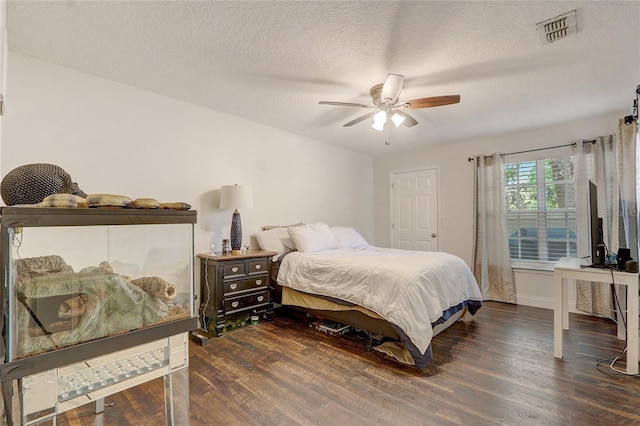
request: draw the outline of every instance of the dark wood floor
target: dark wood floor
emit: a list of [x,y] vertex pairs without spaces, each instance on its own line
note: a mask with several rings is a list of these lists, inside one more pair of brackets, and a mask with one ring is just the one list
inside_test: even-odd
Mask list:
[[[615,356],[625,344],[615,338],[615,325],[606,320],[571,314],[571,331],[565,333],[565,358],[557,361],[553,356],[553,311],[498,303],[485,303],[472,324],[458,322],[433,340],[434,360],[422,371],[401,365],[376,352],[366,352],[364,342],[325,335],[280,312],[272,322],[238,329],[203,346],[191,344],[190,405],[191,425],[407,425],[492,424],[515,425],[543,424],[564,425],[607,425],[640,424],[640,378],[604,374],[596,369],[596,362]],[[104,425],[158,425],[164,423],[163,382],[159,379],[107,398],[105,413],[95,416],[90,404],[58,417],[59,424]]]

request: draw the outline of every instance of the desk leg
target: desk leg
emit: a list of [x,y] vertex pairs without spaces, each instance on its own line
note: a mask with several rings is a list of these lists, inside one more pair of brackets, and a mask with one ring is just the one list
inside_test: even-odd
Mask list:
[[576,279],[566,279],[563,281],[562,292],[562,300],[563,306],[562,304],[563,320],[563,330],[569,330],[569,320],[568,297],[568,288],[570,287],[576,289]]
[[638,307],[639,303],[638,298],[638,282],[636,279],[635,283],[627,286],[627,369],[627,373],[632,374],[638,374],[639,370],[638,359],[638,331],[639,333]]
[[563,313],[565,302],[563,299],[564,292],[564,284],[562,276],[562,272],[555,272],[554,275],[555,284],[554,293],[554,357],[559,358],[563,358],[562,338],[563,340],[563,320],[564,316]]
[[619,308],[617,303],[615,307],[617,314],[617,336],[621,341],[626,339],[625,319],[622,319],[627,317],[627,291],[627,287],[616,283],[616,293],[618,296]]

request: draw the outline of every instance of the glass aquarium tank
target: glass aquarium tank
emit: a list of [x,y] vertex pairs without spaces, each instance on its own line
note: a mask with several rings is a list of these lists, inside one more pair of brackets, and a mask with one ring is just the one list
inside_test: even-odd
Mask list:
[[[116,209],[70,209],[23,207],[4,207],[2,211],[2,264],[4,280],[4,307],[5,364],[35,357],[44,359],[43,369],[88,356],[93,356],[197,328],[194,307],[193,228],[196,221],[196,211]],[[83,354],[72,355],[75,347],[82,347]]]

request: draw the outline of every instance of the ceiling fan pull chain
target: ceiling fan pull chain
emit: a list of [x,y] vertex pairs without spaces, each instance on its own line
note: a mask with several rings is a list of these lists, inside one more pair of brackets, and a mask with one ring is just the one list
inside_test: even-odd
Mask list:
[[385,146],[390,146],[390,138],[391,126],[389,122],[387,122],[385,126],[386,131],[386,135]]

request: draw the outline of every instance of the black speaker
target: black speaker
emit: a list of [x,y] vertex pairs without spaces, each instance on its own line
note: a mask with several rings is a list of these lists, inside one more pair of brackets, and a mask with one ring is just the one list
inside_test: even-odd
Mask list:
[[632,260],[631,256],[630,255],[630,249],[628,248],[619,248],[617,255],[617,261],[618,269],[621,270],[625,270],[625,265],[628,260]]

